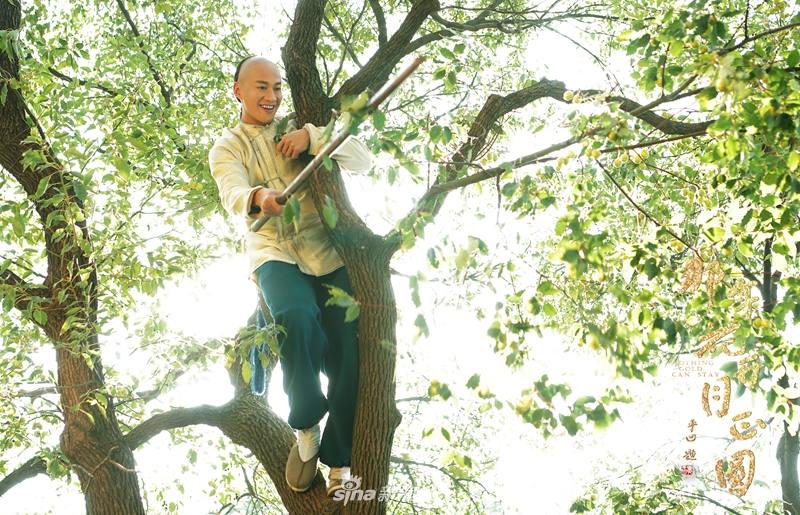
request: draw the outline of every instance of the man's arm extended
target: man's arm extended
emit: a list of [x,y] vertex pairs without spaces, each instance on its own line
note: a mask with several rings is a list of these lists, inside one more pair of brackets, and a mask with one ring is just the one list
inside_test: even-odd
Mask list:
[[234,217],[245,217],[250,214],[254,198],[254,194],[263,187],[250,185],[247,172],[241,161],[235,156],[231,150],[220,145],[215,145],[209,153],[209,164],[211,173],[218,187],[222,204],[225,210]]

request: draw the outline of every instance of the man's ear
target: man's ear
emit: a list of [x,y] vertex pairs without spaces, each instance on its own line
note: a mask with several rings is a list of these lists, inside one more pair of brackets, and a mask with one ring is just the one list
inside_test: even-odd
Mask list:
[[234,82],[233,89],[233,93],[235,98],[237,102],[241,103],[241,100],[239,94],[239,86],[238,82]]

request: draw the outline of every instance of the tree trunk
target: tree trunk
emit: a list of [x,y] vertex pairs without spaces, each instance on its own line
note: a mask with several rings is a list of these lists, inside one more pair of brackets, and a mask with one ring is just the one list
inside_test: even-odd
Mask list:
[[[65,422],[60,446],[78,476],[85,497],[87,514],[144,514],[132,452],[124,442],[114,414],[113,401],[98,393],[104,386],[96,335],[97,281],[95,266],[85,253],[83,243],[91,240],[84,221],[68,225],[64,216],[48,224],[49,215],[56,211],[67,212],[73,208],[84,210],[74,193],[70,180],[42,136],[42,142],[22,142],[31,134],[31,125],[39,129],[19,90],[10,88],[4,103],[0,108],[0,164],[22,187],[41,219],[47,253],[47,277],[44,284],[17,306],[25,313],[28,308],[34,310],[32,320],[40,326],[55,346],[58,370],[58,385]],[[21,6],[19,2],[0,2],[0,31],[19,30],[21,19]],[[14,45],[9,45],[8,52],[0,52],[0,78],[19,78],[19,64]],[[31,167],[22,167],[25,150],[40,150],[48,159],[42,164]],[[68,316],[81,322],[71,331],[63,325]],[[49,185],[41,195],[34,194],[42,180]],[[36,317],[35,310],[41,310],[45,317]]]
[[[347,259],[349,265],[348,269],[361,309],[359,320],[359,384],[353,443],[352,473],[362,478],[361,489],[366,490],[372,489],[379,493],[388,482],[389,464],[394,433],[401,419],[395,404],[396,326],[396,305],[391,286],[388,256],[370,261],[371,252],[360,252],[360,259],[354,258]],[[360,502],[348,505],[351,514],[371,514],[384,513],[386,506],[379,495],[374,502]]]
[[[793,436],[789,431],[789,425],[784,421],[783,428],[783,433],[779,442],[777,456],[780,465],[781,479],[782,498],[786,515],[800,515],[800,482],[798,478],[798,454],[800,451],[800,447],[797,434]],[[784,376],[779,382],[780,386],[785,388],[789,386],[788,377]]]
[[87,402],[102,385],[94,370],[90,369],[81,355],[73,353],[65,345],[57,348],[58,383],[65,420],[65,425],[61,437],[61,449],[68,458],[73,469],[77,472],[86,503],[86,513],[91,515],[144,514],[133,455],[123,439],[116,420],[113,402],[110,398],[107,410]]

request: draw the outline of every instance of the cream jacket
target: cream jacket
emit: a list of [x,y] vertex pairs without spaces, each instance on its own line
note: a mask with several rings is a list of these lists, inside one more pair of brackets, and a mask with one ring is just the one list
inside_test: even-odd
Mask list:
[[[253,194],[261,186],[282,191],[303,168],[299,160],[286,158],[276,150],[275,129],[280,119],[276,118],[272,123],[264,126],[242,123],[232,129],[225,129],[209,153],[210,170],[217,184],[223,206],[233,217],[246,220],[249,227],[260,215],[249,215]],[[282,217],[273,217],[256,233],[247,231],[244,243],[245,251],[248,257],[251,279],[258,266],[269,261],[280,261],[297,265],[303,273],[319,276],[332,272],[343,265],[327,234],[307,186],[302,186],[295,194],[301,206],[301,214],[298,230],[291,224],[284,224]],[[331,156],[343,169],[358,172],[367,170],[371,164],[372,156],[364,144],[351,136]],[[305,124],[310,136],[309,153],[316,154],[324,144],[323,129],[310,124]],[[296,130],[296,121],[290,120],[287,131]],[[327,173],[323,166],[313,173]]]

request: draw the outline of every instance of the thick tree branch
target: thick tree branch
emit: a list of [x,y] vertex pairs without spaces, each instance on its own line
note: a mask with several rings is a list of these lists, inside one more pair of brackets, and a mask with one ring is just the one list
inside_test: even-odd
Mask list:
[[541,157],[546,156],[554,152],[568,147],[580,141],[584,136],[573,137],[530,154],[523,156],[503,165],[483,170],[462,178],[433,185],[425,193],[422,198],[418,201],[418,205],[424,204],[431,198],[437,195],[502,175],[504,172],[537,162]]
[[[219,428],[222,424],[222,416],[226,407],[204,405],[191,408],[179,408],[155,415],[138,426],[125,435],[124,439],[129,448],[133,450],[142,445],[162,431],[193,425],[204,424]],[[30,460],[0,481],[0,496],[12,487],[23,481],[46,471],[45,461],[38,456]]]
[[50,299],[50,289],[42,285],[34,285],[30,284],[10,270],[5,270],[0,273],[0,286],[8,286],[14,293],[14,305],[18,310],[23,311],[27,309],[30,305],[31,300],[36,297],[46,299]]
[[[643,121],[655,129],[669,135],[695,135],[703,133],[715,121],[691,122],[684,122],[672,120],[656,114],[652,109],[656,106],[671,101],[672,96],[668,95],[650,103],[643,105],[624,97],[616,95],[607,95],[604,100],[609,103],[618,103],[621,110]],[[571,103],[562,97],[567,90],[566,88],[560,91],[553,89],[549,96],[554,99],[566,103]],[[575,94],[583,96],[592,96],[603,95],[603,91],[595,90],[576,90]]]
[[[310,491],[302,495],[292,492],[286,484],[284,477],[285,462],[294,437],[288,425],[265,405],[263,398],[254,396],[246,390],[241,390],[233,400],[221,406],[206,405],[189,408],[179,408],[155,415],[124,435],[124,443],[132,450],[139,447],[161,432],[167,430],[201,424],[218,428],[233,442],[251,450],[271,478],[286,508],[292,513],[335,513],[339,506],[327,497],[324,483],[318,475]],[[26,479],[45,472],[45,462],[40,458],[34,458],[0,481],[0,495]],[[237,375],[240,382],[242,377]]]
[[172,90],[168,86],[163,76],[155,66],[153,60],[147,51],[140,33],[137,27],[125,5],[123,0],[117,0],[117,3],[127,23],[134,35],[136,42],[142,53],[145,57],[149,68],[153,78],[159,87],[161,95],[164,100],[167,107],[171,107],[171,100]]
[[[39,126],[41,141],[31,137],[30,127],[39,125],[17,89],[9,89],[7,98],[0,108],[0,164],[20,185],[28,196],[44,225],[51,213],[63,208],[65,202],[72,201],[83,211],[83,205],[75,196],[72,184],[44,138],[43,132]],[[67,222],[55,222],[46,227],[44,232],[48,263],[45,286],[56,284],[64,274],[65,263],[76,260],[81,268],[86,262],[78,250],[62,251],[68,242],[64,239],[57,241],[53,238],[53,232],[59,227],[65,227]],[[24,293],[14,303],[18,308],[34,296],[50,297],[50,291],[41,286],[31,286],[10,271],[4,270],[1,281]],[[15,30],[19,28],[21,15],[19,5],[10,4],[0,9],[0,30]],[[19,62],[15,53],[1,52],[0,57],[0,79],[9,78],[19,79]],[[41,162],[35,166],[23,166],[25,154],[34,152]],[[88,241],[85,221],[74,224]],[[53,196],[66,193],[67,201],[53,202]],[[35,194],[44,180],[47,186],[39,196]],[[54,324],[58,321],[50,315],[50,322]]]
[[166,430],[201,424],[216,427],[220,427],[222,423],[222,416],[226,406],[201,405],[196,407],[186,408],[176,408],[166,412],[157,414],[148,419],[137,426],[124,436],[129,447],[134,450],[161,432]]
[[[555,13],[551,13],[549,9],[545,11],[524,10],[520,11],[505,11],[494,8],[503,1],[497,1],[483,9],[475,18],[463,23],[449,21],[437,14],[432,18],[445,28],[423,35],[409,43],[404,50],[405,54],[409,54],[428,44],[465,32],[475,32],[483,30],[495,30],[508,34],[513,34],[525,31],[537,27],[543,27],[556,22],[571,19],[579,20],[588,19],[597,19],[612,20],[616,18],[578,10]],[[505,17],[497,19],[488,19],[491,14],[500,14]],[[529,14],[535,14],[530,18],[525,16]]]
[[405,50],[412,38],[425,20],[439,9],[439,0],[417,0],[414,4],[399,28],[384,45],[379,48],[362,69],[346,81],[334,96],[334,100],[340,100],[342,95],[350,95],[357,94],[368,88],[375,88],[386,81],[394,68],[403,57],[408,54]]
[[5,477],[0,482],[0,496],[4,495],[8,490],[22,482],[38,475],[46,473],[46,462],[39,456],[30,459]]
[[316,48],[320,33],[321,24],[324,16],[324,1],[314,0],[298,0],[293,21],[286,44],[282,50],[282,59],[286,70],[287,80],[292,90],[295,111],[300,115],[301,121],[313,123],[317,125],[325,125],[328,120],[320,118],[318,113],[327,112],[327,109],[319,109],[320,105],[324,106],[328,105],[328,98],[324,91],[316,64]]
[[368,0],[375,17],[378,28],[378,42],[381,47],[387,43],[387,30],[384,12],[379,0]]
[[[475,161],[492,143],[488,138],[490,132],[503,116],[542,98],[550,98],[566,103],[563,97],[567,89],[562,82],[543,79],[525,88],[503,96],[494,94],[489,96],[471,125],[466,142],[461,145],[450,160],[444,171],[400,224],[405,226],[424,213],[434,217],[442,205],[444,194],[451,190],[501,175],[504,171],[536,162],[548,154],[567,147],[595,134],[600,129],[593,129],[503,165],[465,177],[458,177],[463,167]],[[674,92],[644,105],[620,96],[608,96],[605,101],[618,103],[621,110],[643,121],[664,133],[678,135],[674,138],[636,144],[630,148],[636,148],[673,140],[702,135],[713,121],[691,123],[679,122],[665,118],[653,112],[652,108],[673,100],[692,82],[690,78]],[[399,249],[400,233],[396,229],[385,236],[391,247]],[[600,95],[601,91],[593,90],[578,91],[583,95]],[[467,163],[459,167],[451,163]]]

